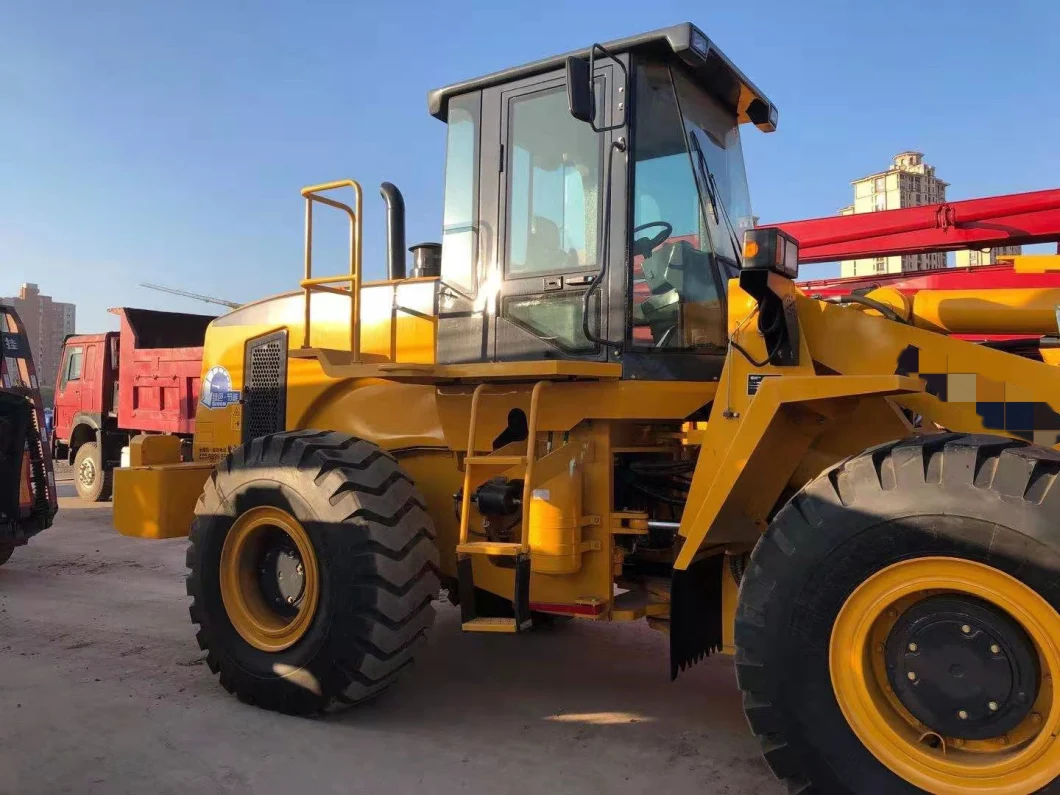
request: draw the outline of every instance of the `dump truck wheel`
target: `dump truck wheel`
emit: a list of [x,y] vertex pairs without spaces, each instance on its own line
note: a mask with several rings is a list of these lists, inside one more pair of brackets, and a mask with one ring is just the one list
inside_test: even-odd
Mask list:
[[98,444],[94,442],[86,442],[80,446],[75,457],[74,468],[74,476],[75,486],[79,497],[83,500],[91,502],[97,502],[109,500],[112,494],[113,470],[103,463]]
[[11,557],[15,548],[15,544],[8,542],[0,542],[0,566],[6,563]]
[[1014,794],[1055,791],[1060,768],[1060,690],[1053,683],[1060,680],[1060,453],[999,437],[940,434],[884,445],[842,462],[806,486],[777,515],[756,546],[741,583],[735,631],[737,673],[747,717],[774,772],[798,793],[1003,792]]
[[440,588],[433,524],[416,487],[391,455],[373,443],[333,432],[301,431],[264,436],[234,451],[216,467],[197,505],[187,558],[191,618],[199,627],[197,638],[212,671],[219,674],[222,685],[244,701],[286,713],[309,714],[361,701],[386,689],[411,662],[435,616],[432,604]]

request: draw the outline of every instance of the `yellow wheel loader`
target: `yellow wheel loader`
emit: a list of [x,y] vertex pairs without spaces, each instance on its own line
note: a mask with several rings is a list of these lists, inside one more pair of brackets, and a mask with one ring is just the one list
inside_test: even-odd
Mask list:
[[[945,304],[882,290],[843,304],[814,299],[797,289],[798,242],[777,229],[754,228],[741,147],[741,129],[775,130],[778,111],[699,29],[686,24],[547,59],[432,91],[428,110],[448,126],[442,242],[413,245],[413,268],[406,268],[402,196],[388,182],[388,279],[362,281],[362,189],[352,179],[305,188],[305,270],[297,291],[242,306],[209,326],[191,464],[162,436],[134,440],[130,467],[115,472],[115,525],[125,535],[162,538],[190,535],[188,588],[197,637],[222,685],[245,702],[304,715],[359,701],[387,688],[411,662],[433,621],[432,601],[443,586],[460,608],[463,631],[520,634],[556,617],[599,622],[645,621],[669,635],[671,675],[711,653],[733,654],[747,717],[771,768],[797,792],[1031,793],[1060,776],[1060,612],[1059,368],[944,334]],[[340,276],[321,275],[313,260],[313,213],[338,211],[350,220],[349,258]],[[1000,299],[989,306],[994,324],[1023,310]],[[916,311],[929,304],[937,310],[929,325]]]

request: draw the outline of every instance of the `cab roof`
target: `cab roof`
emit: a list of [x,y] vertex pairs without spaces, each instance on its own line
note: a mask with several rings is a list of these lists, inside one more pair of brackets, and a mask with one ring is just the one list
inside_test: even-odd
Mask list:
[[[700,30],[690,23],[682,24],[604,43],[605,48],[615,54],[625,53],[652,54],[677,60],[685,64],[695,82],[737,114],[739,123],[750,122],[767,133],[776,130],[778,111],[768,99]],[[449,100],[453,97],[563,68],[569,56],[588,58],[591,48],[586,48],[539,60],[433,90],[428,93],[428,109],[431,115],[443,121],[447,120]]]

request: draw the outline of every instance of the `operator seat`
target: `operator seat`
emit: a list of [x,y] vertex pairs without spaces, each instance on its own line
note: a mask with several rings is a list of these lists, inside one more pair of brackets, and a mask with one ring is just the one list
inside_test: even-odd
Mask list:
[[557,224],[546,218],[534,215],[527,244],[526,269],[532,272],[538,272],[565,269],[573,269],[578,267],[577,255],[574,250],[567,251],[562,248],[560,230]]
[[[717,290],[711,271],[711,258],[707,253],[699,251],[687,241],[678,240],[660,247],[644,260],[642,267],[645,280],[652,294],[635,308],[635,314],[639,313],[648,324],[655,342],[662,345],[678,343],[677,326],[683,322],[682,314],[689,314],[703,320],[713,315],[720,317]],[[696,341],[686,340],[686,344],[719,343],[713,339],[704,338]],[[703,337],[702,327],[696,337]],[[714,334],[707,337],[721,336]]]

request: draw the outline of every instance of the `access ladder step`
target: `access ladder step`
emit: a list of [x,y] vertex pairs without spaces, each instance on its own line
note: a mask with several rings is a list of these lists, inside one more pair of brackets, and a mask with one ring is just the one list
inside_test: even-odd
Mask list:
[[515,634],[520,631],[514,618],[505,618],[477,617],[469,621],[462,623],[462,630],[468,632],[486,632]]
[[491,542],[471,542],[457,545],[457,555],[517,556],[524,551],[521,543]]
[[464,459],[466,464],[479,465],[489,465],[510,466],[525,465],[528,461],[527,456],[513,455],[476,455],[474,456],[468,456]]
[[[514,579],[514,590],[512,602],[512,612],[514,617],[496,616],[478,616],[476,606],[476,589],[474,584],[472,555],[458,551],[457,568],[462,630],[480,632],[518,633],[533,628],[530,607],[530,555],[520,551],[515,556]],[[459,546],[479,546],[487,548],[494,546],[510,546],[519,547],[519,544],[503,545],[480,542],[479,544]]]

